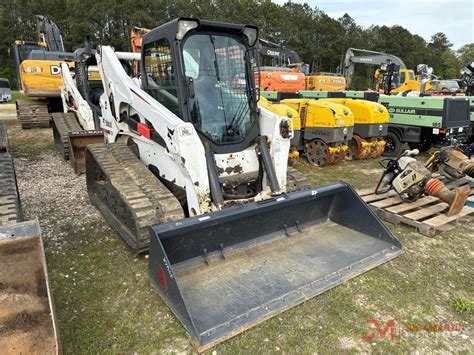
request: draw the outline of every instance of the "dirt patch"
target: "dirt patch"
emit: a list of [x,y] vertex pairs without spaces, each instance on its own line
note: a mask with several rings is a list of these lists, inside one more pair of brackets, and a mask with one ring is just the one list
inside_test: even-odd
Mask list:
[[29,237],[21,239],[0,241],[0,254],[2,258],[2,266],[0,273],[0,349],[7,350],[11,353],[55,353],[57,349],[54,327],[49,302],[40,242],[39,237]]

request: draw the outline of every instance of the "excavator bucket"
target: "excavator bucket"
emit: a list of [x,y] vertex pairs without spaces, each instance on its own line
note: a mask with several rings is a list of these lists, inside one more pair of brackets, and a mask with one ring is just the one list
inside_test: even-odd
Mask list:
[[86,147],[90,144],[103,143],[104,137],[102,130],[84,130],[80,131],[76,131],[68,132],[69,140],[69,157],[71,165],[73,168],[75,173],[79,175],[85,173],[85,151]]
[[157,291],[185,327],[199,351],[203,351],[327,290],[394,258],[402,253],[402,245],[382,223],[348,184],[341,182],[314,189],[286,194],[264,201],[233,206],[220,211],[179,221],[151,227],[151,243],[149,269],[151,280]]
[[4,226],[0,226],[0,258],[1,262],[0,273],[0,348],[7,354],[57,354],[61,353],[51,294],[49,286],[44,252],[38,221],[27,221]]

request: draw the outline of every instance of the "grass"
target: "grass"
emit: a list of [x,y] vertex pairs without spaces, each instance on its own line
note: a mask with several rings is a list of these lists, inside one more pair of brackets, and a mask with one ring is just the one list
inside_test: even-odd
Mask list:
[[450,305],[455,312],[462,313],[474,313],[474,306],[472,302],[466,299],[462,298],[458,298],[450,300]]
[[15,157],[20,157],[34,160],[38,160],[42,153],[54,152],[55,148],[53,140],[52,129],[41,129],[39,128],[23,130],[16,120],[7,120],[5,122],[7,126],[10,147]]
[[[466,332],[472,339],[472,296],[474,292],[474,261],[472,257],[474,229],[473,223],[461,223],[457,228],[434,238],[425,237],[404,226],[387,225],[405,246],[405,253],[393,260],[281,314],[215,347],[216,353],[288,353],[385,352],[389,353],[469,351],[471,343],[457,335],[446,332],[436,333],[424,331],[414,332],[403,328],[403,323],[464,323],[467,328]],[[54,231],[67,236],[63,243],[49,242],[45,244],[48,266],[63,349],[65,353],[139,353],[192,351],[184,329],[150,285],[147,274],[147,259],[143,256],[135,256],[127,249],[116,234],[101,220],[93,223],[84,222],[80,228],[70,225],[53,226]],[[315,169],[302,159],[297,167],[317,186],[339,180],[345,180],[357,188],[374,187],[381,173],[375,160],[348,162],[335,166]],[[14,155],[32,159],[40,159],[40,151],[53,151],[51,130],[21,130],[14,124],[8,126]],[[376,338],[370,343],[361,339],[373,330],[366,322],[376,318],[383,326],[387,320],[394,319],[401,326],[400,337],[394,342]]]
[[23,92],[19,91],[12,91],[12,103],[15,103],[16,100],[21,99],[31,99],[31,97],[25,96]]

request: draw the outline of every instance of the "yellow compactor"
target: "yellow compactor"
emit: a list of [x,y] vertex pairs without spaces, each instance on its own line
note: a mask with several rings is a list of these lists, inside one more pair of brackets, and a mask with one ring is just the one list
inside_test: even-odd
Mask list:
[[355,160],[380,157],[384,153],[385,143],[384,136],[388,134],[389,115],[388,110],[382,105],[378,103],[366,100],[357,100],[349,98],[331,98],[329,99],[321,99],[320,102],[329,102],[343,105],[352,111],[354,118],[354,129],[352,138],[349,143],[349,148],[346,153],[346,157],[350,160],[357,159]]
[[294,123],[294,135],[291,146],[296,150],[304,152],[309,162],[313,165],[320,166],[336,164],[344,160],[349,142],[352,138],[354,126],[354,116],[351,110],[343,105],[334,102],[310,99],[284,99],[279,103],[289,106],[298,112],[300,121],[300,130]]

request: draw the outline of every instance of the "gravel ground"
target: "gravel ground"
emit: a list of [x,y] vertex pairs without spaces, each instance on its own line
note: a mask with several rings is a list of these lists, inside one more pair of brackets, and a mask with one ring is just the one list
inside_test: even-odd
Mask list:
[[84,223],[101,222],[101,217],[98,211],[91,205],[87,194],[85,176],[78,176],[74,174],[72,167],[64,162],[58,154],[42,154],[38,160],[30,160],[26,158],[15,159],[15,166],[18,179],[18,186],[21,198],[23,211],[26,219],[39,219],[42,231],[42,236],[46,243],[63,243],[67,237],[67,233],[57,231],[71,229],[80,229]]

